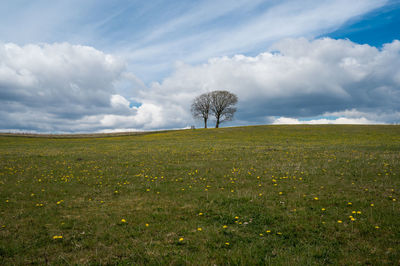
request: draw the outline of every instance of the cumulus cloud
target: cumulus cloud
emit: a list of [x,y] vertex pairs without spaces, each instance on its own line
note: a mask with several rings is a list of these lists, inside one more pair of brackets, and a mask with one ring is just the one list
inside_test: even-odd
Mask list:
[[1,117],[0,124],[0,129],[20,129],[44,131],[74,131],[91,127],[96,123],[92,121],[86,126],[75,123],[87,116],[117,112],[129,112],[129,104],[122,96],[118,96],[114,85],[123,75],[125,68],[125,62],[111,55],[106,54],[91,47],[63,43],[19,46],[11,43],[0,44],[0,113]]
[[29,130],[47,132],[66,132],[107,131],[118,129],[140,130],[147,129],[183,128],[194,123],[189,112],[192,99],[201,93],[215,90],[226,89],[238,95],[239,102],[236,120],[227,125],[278,123],[360,123],[400,123],[400,42],[396,40],[379,48],[354,43],[349,40],[320,39],[312,40],[301,38],[284,40],[274,45],[266,52],[253,57],[241,55],[214,58],[203,64],[195,65],[177,63],[175,72],[161,82],[155,82],[147,87],[132,73],[127,72],[124,61],[114,56],[106,54],[91,47],[74,45],[66,43],[19,46],[14,44],[0,44],[0,130]]
[[328,38],[309,40],[301,38],[298,39],[287,39],[273,45],[269,52],[262,53],[254,57],[240,55],[210,59],[207,63],[199,65],[178,64],[176,72],[161,83],[154,83],[150,89],[150,93],[143,93],[141,97],[173,106],[183,106],[186,111],[189,107],[190,101],[195,95],[204,92],[219,89],[227,89],[239,95],[239,105],[237,119],[249,123],[272,122],[269,117],[274,116],[290,117],[294,118],[320,116],[326,113],[342,112],[346,110],[354,110],[369,114],[366,120],[351,120],[355,122],[396,122],[400,121],[399,111],[400,107],[400,42],[396,40],[391,43],[386,44],[380,49],[367,45],[360,45],[347,40],[336,40]]

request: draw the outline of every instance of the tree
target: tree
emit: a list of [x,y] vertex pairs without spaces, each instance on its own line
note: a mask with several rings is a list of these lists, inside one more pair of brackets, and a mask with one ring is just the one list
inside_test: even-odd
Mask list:
[[207,128],[207,121],[209,116],[211,103],[211,97],[210,93],[204,93],[194,99],[191,107],[191,111],[194,118],[200,118],[204,120],[204,127]]
[[234,94],[227,91],[214,91],[210,93],[211,103],[210,108],[212,112],[216,119],[216,128],[218,128],[220,123],[232,120],[235,113],[237,109],[234,107],[238,101],[238,97]]

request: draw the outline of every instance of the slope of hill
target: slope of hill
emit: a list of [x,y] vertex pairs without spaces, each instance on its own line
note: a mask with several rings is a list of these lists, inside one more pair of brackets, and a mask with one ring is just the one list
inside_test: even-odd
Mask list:
[[33,138],[17,136],[0,136],[0,264],[100,264],[115,263],[138,264],[323,264],[398,264],[400,260],[400,205],[400,126],[330,126],[264,126],[158,132],[144,135],[86,138]]

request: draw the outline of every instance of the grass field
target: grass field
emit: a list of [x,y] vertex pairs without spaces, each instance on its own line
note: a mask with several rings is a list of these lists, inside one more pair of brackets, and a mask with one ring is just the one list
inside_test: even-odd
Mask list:
[[138,135],[97,138],[57,138],[0,136],[0,264],[206,264],[299,264],[400,264],[400,126],[258,126],[233,128],[186,130]]

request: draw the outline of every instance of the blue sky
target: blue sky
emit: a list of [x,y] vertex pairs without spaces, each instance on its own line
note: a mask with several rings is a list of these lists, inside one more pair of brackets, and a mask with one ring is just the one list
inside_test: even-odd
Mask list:
[[337,30],[325,35],[334,38],[347,38],[357,43],[363,44],[367,44],[380,47],[385,43],[389,43],[396,39],[400,39],[400,0],[389,2],[384,6],[368,13],[360,17],[354,18]]
[[[29,1],[16,0],[0,2],[0,56],[3,62],[0,68],[1,131],[73,132],[180,128],[199,123],[187,114],[191,99],[199,93],[217,89],[228,89],[238,94],[240,101],[236,120],[226,125],[238,125],[314,121],[342,119],[341,123],[396,123],[400,122],[398,72],[381,66],[387,64],[398,65],[398,50],[396,40],[400,40],[400,0],[312,1],[243,0],[229,1],[216,0],[176,1],[157,0],[153,1],[126,1],[87,0],[51,1],[47,0]],[[373,100],[389,101],[383,106]],[[320,81],[311,77],[325,75]],[[335,76],[337,80],[330,80],[330,76]]]

